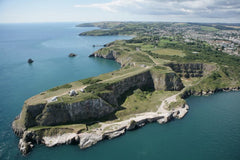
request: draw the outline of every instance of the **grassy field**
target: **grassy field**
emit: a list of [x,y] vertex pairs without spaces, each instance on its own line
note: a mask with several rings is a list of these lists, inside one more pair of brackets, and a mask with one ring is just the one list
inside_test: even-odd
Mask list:
[[153,50],[152,52],[160,55],[167,55],[172,56],[176,55],[177,56],[184,57],[186,54],[179,50],[171,49],[155,49],[157,50]]
[[121,120],[126,119],[130,116],[139,113],[150,112],[154,112],[157,110],[157,106],[160,106],[163,100],[168,97],[177,93],[176,91],[172,92],[173,91],[157,91],[151,92],[143,91],[139,89],[138,89],[134,91],[132,95],[128,96],[124,103],[121,106],[124,108],[121,110],[116,112],[116,117]]
[[84,87],[83,83],[80,81],[74,81],[76,82],[71,82],[71,83],[60,86],[55,87],[46,91],[42,92],[41,93],[30,98],[26,100],[26,103],[30,105],[38,104],[43,103],[47,103],[47,99],[55,96],[60,95],[68,94],[69,91],[73,89],[76,89]]
[[202,26],[201,25],[201,30],[206,31],[218,31],[218,29],[214,27]]

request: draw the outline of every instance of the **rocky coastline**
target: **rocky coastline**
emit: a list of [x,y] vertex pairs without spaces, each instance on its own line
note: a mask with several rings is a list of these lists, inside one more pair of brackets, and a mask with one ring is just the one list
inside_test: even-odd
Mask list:
[[175,109],[170,111],[164,110],[160,110],[157,112],[149,112],[136,115],[132,118],[123,121],[110,123],[102,123],[100,127],[89,132],[77,133],[69,133],[59,134],[52,136],[45,136],[41,137],[33,131],[26,131],[22,134],[18,145],[21,152],[25,155],[31,151],[35,144],[44,144],[48,147],[51,147],[59,145],[66,144],[71,145],[69,144],[79,145],[80,149],[84,149],[90,147],[103,140],[108,139],[112,139],[123,135],[126,131],[130,131],[142,127],[148,123],[157,122],[160,124],[166,123],[173,119],[180,119],[184,117],[187,113],[189,108],[187,104],[185,104]]
[[[135,117],[130,119],[119,122],[110,123],[102,124],[102,126],[89,132],[77,133],[67,133],[51,136],[45,136],[39,139],[35,132],[27,131],[19,133],[19,135],[21,138],[18,145],[21,152],[25,155],[31,151],[35,144],[43,144],[48,147],[52,147],[65,144],[68,145],[79,145],[80,149],[84,149],[92,146],[103,140],[108,140],[124,135],[127,131],[131,131],[142,127],[149,123],[158,122],[156,123],[162,124],[166,123],[174,119],[182,119],[187,113],[190,107],[186,104],[181,105],[183,106],[178,106],[176,109],[169,111],[158,110],[158,112],[149,112],[141,114],[135,115]],[[235,88],[224,88],[212,91],[203,91],[196,93],[197,92],[186,91],[182,93],[182,98],[186,99],[192,95],[197,96],[207,96],[213,94],[217,92],[221,92],[240,91],[240,86]]]
[[[36,131],[26,130],[25,128],[17,127],[16,123],[11,124],[15,134],[20,137],[19,146],[20,151],[25,155],[31,151],[35,144],[44,144],[48,147],[52,147],[57,145],[68,144],[72,144],[79,145],[80,148],[83,149],[90,147],[103,140],[108,139],[112,139],[123,135],[126,131],[130,131],[142,127],[148,123],[157,122],[160,124],[166,123],[174,119],[181,119],[188,113],[189,107],[186,103],[180,104],[173,109],[168,110],[166,106],[172,102],[178,102],[177,97],[184,99],[188,98],[192,95],[199,96],[210,95],[222,91],[239,91],[240,87],[234,87],[224,88],[212,90],[206,90],[196,91],[189,89],[184,89],[180,91],[184,86],[180,86],[178,90],[180,92],[170,97],[166,98],[158,108],[156,112],[147,112],[139,114],[135,114],[130,118],[119,122],[115,121],[109,121],[100,123],[99,127],[84,132],[80,131],[75,132],[71,130],[66,130],[66,132],[61,132],[60,129],[56,131],[56,134],[52,135],[46,135],[38,133]],[[103,55],[96,52],[90,55],[90,57],[96,57],[114,60],[119,63],[120,63],[122,67],[125,65],[124,60],[118,57],[118,53],[114,51],[110,51],[109,54]],[[116,84],[115,89],[119,86],[127,84],[127,82],[123,82],[125,83]],[[104,100],[106,99],[110,102],[106,97],[111,97],[110,94],[105,97],[103,96]],[[144,75],[149,74],[147,71]],[[114,100],[111,104],[115,104]],[[145,75],[144,82],[145,82],[146,77]],[[110,110],[109,113],[114,111]],[[125,90],[121,91],[125,93]],[[19,117],[15,118],[19,120]],[[117,93],[122,93],[118,91]],[[110,98],[113,100],[115,98]],[[43,109],[43,107],[39,107]],[[175,82],[179,83],[178,81]]]

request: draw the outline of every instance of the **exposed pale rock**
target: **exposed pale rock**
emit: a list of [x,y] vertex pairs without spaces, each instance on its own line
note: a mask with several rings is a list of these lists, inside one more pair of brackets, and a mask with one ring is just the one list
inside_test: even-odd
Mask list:
[[176,110],[178,111],[174,111],[172,115],[175,119],[176,118],[180,112],[181,111]]
[[136,129],[137,125],[136,121],[132,120],[126,128],[128,130],[132,130]]
[[23,140],[25,139],[20,139],[19,142],[18,146],[22,154],[25,155],[31,151],[34,146],[31,142],[27,142]]
[[163,116],[164,117],[156,121],[160,124],[163,124],[168,122],[171,118],[172,117],[172,113],[167,113]]
[[178,109],[179,113],[176,117],[177,119],[181,119],[182,118],[187,114],[189,108],[190,107],[186,104],[185,103],[183,108],[180,108]]
[[89,147],[97,143],[97,142],[102,140],[103,139],[102,134],[90,133],[83,133],[78,136],[80,136],[80,140],[79,147],[82,149],[88,148]]
[[79,141],[79,138],[76,138],[79,136],[75,133],[66,133],[62,135],[52,136],[46,136],[42,138],[44,142],[45,145],[49,147],[51,147],[62,144],[72,144],[76,142],[74,141]]
[[125,127],[120,129],[119,129],[115,131],[106,133],[103,134],[103,139],[107,138],[108,139],[112,139],[117,137],[125,133],[125,129],[126,131]]

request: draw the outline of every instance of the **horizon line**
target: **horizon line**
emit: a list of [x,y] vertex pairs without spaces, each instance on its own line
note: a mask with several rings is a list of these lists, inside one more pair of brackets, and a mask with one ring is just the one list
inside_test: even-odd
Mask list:
[[197,23],[202,24],[200,23],[204,24],[202,23],[209,24],[240,24],[240,22],[208,22],[192,21],[141,21],[129,20],[123,21],[119,20],[121,21],[115,20],[117,21],[113,20],[103,20],[101,21],[55,21],[49,22],[51,21],[41,22],[0,22],[0,24],[33,24],[50,23],[90,23],[107,22],[137,22],[142,23],[140,22],[147,23]]

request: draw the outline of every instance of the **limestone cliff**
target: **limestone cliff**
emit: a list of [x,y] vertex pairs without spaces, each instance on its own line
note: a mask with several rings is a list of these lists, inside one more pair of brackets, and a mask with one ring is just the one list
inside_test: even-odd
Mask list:
[[203,75],[205,64],[201,63],[180,63],[182,64],[178,63],[170,63],[166,65],[168,66],[174,71],[181,77],[189,78],[192,77],[202,77]]
[[112,104],[118,107],[119,103],[118,101],[122,98],[123,94],[132,89],[141,88],[143,88],[152,89],[154,86],[151,75],[149,71],[145,72],[144,72],[124,79],[120,81],[114,83],[110,85],[111,90],[110,92],[102,93],[100,95],[98,95],[111,104]]
[[100,51],[96,51],[96,52],[88,56],[91,57],[96,57],[108,59],[112,60],[116,60],[119,53],[113,50],[111,50],[106,54],[101,54],[101,48]]
[[184,88],[184,86],[181,80],[177,74],[172,72],[168,73],[161,73],[151,72],[152,77],[154,86],[154,89],[157,90],[173,91],[177,91],[182,90],[180,89]]
[[108,103],[100,98],[96,99],[91,99],[70,104],[64,103],[54,103],[35,105],[29,105],[25,104],[21,113],[19,117],[18,116],[14,122],[13,121],[12,127],[14,131],[18,136],[22,136],[23,132],[28,128],[36,126],[49,126],[65,124],[74,123],[85,121],[90,119],[94,120],[95,119],[99,119],[113,112],[117,109],[113,107]]
[[125,98],[127,92],[134,89],[139,88],[143,90],[158,90],[173,91],[177,91],[181,90],[184,86],[179,77],[174,73],[173,72],[169,73],[157,73],[151,70],[144,72],[124,79],[120,81],[114,83],[110,85],[111,90],[110,92],[102,93],[98,95],[108,102],[113,105],[117,106],[121,105],[118,103]]
[[100,49],[92,54],[88,56],[91,57],[95,57],[107,59],[111,60],[115,60],[116,62],[120,63],[122,67],[127,65],[128,64],[135,64],[132,62],[132,58],[130,56],[126,56],[121,52],[119,52],[111,48],[111,46],[114,46],[114,44],[110,43],[105,45],[108,47]]
[[121,66],[124,66],[127,60],[126,60],[122,58],[120,58],[120,53],[113,50],[110,50],[105,53],[104,54],[104,49],[104,48],[97,51],[90,55],[88,56],[91,57],[95,57],[107,59],[111,60],[115,60],[117,62],[121,64]]

